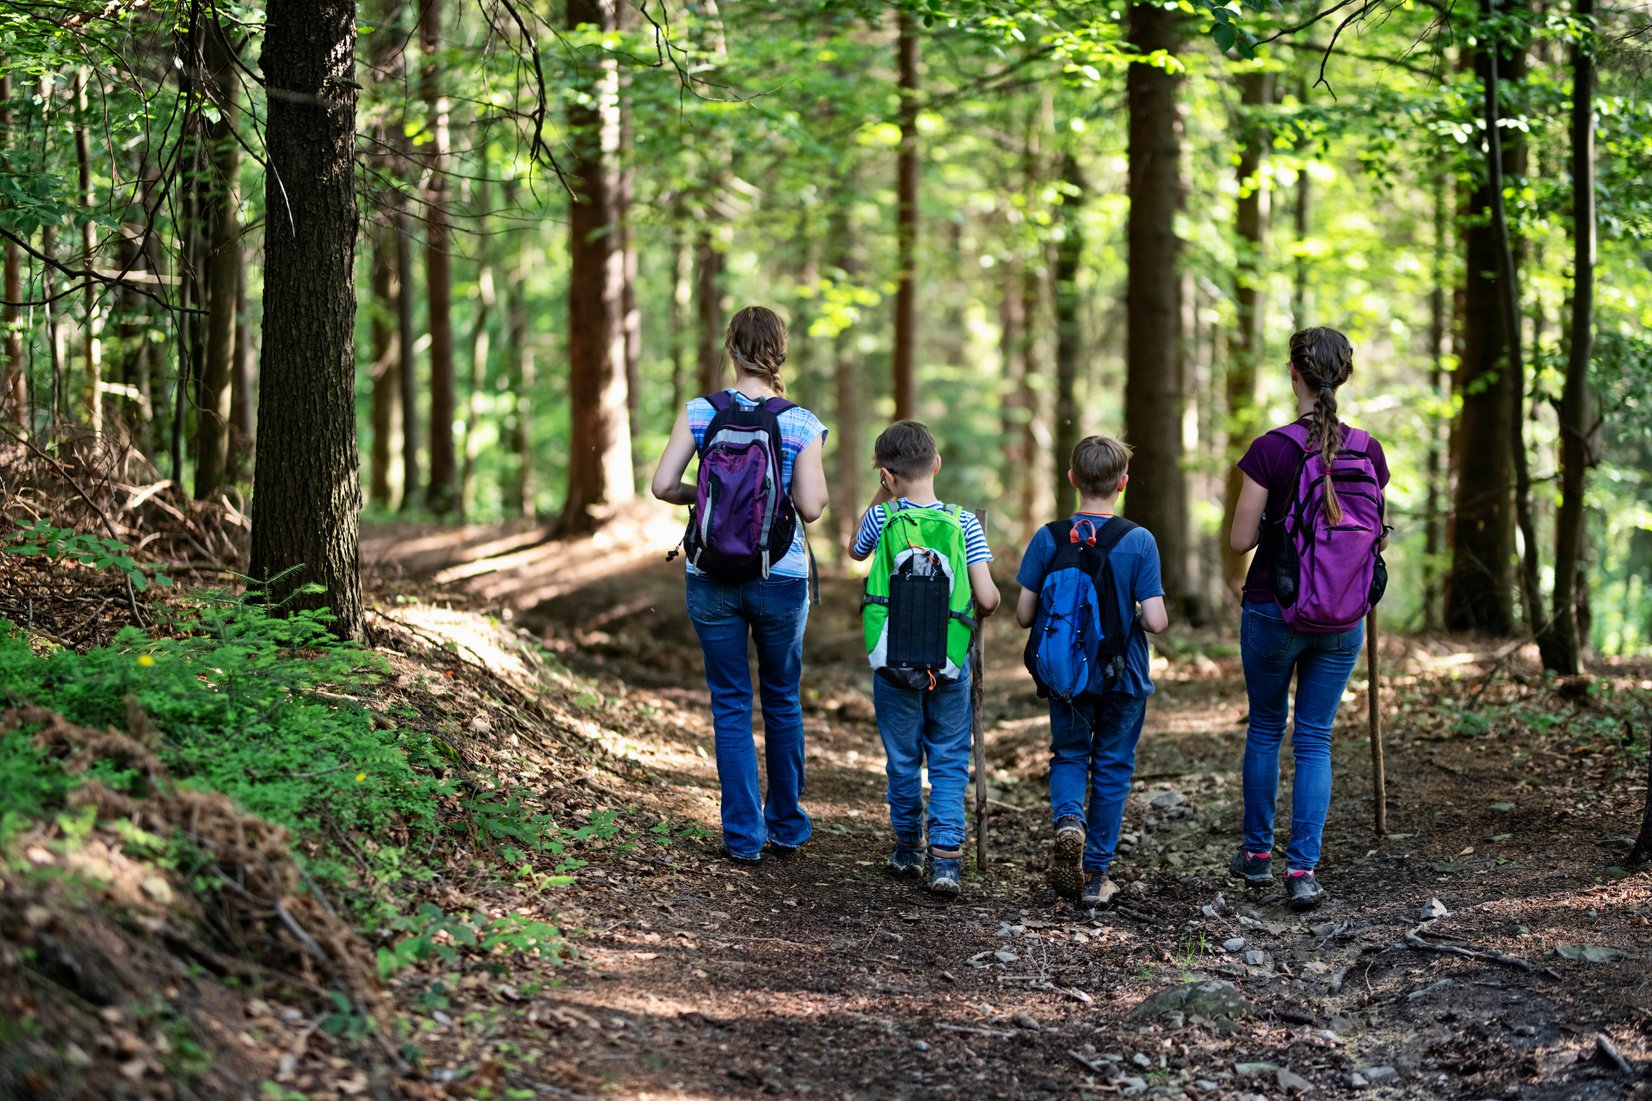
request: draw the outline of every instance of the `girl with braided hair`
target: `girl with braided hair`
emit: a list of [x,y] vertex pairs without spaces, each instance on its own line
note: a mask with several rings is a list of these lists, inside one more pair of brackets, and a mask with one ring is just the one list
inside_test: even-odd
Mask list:
[[[715,756],[720,786],[724,854],[741,863],[759,862],[765,849],[780,856],[796,851],[811,836],[811,820],[799,803],[804,777],[804,731],[800,697],[803,635],[807,619],[809,566],[803,525],[820,518],[829,497],[822,458],[826,429],[813,412],[784,400],[781,370],[788,353],[784,322],[767,307],[749,306],[736,313],[726,332],[725,349],[736,369],[735,384],[719,393],[691,399],[679,414],[651,481],[654,497],[674,504],[696,505],[697,485],[682,480],[690,462],[700,453],[719,410],[775,410],[782,484],[798,521],[789,544],[760,575],[746,580],[720,580],[688,563],[686,607],[701,645],[713,719]],[[755,640],[768,786],[765,798],[760,786],[752,716],[752,672],[747,656],[748,638]]]
[[[1299,415],[1294,424],[1273,429],[1255,439],[1237,465],[1244,476],[1229,538],[1237,554],[1257,548],[1243,587],[1240,647],[1250,709],[1243,763],[1244,839],[1230,861],[1230,871],[1254,887],[1270,884],[1280,754],[1294,674],[1296,685],[1292,745],[1294,762],[1291,831],[1286,853],[1286,898],[1293,909],[1310,909],[1323,901],[1324,893],[1315,876],[1331,791],[1330,739],[1333,722],[1364,639],[1363,621],[1348,630],[1319,633],[1292,628],[1284,618],[1275,588],[1275,561],[1283,540],[1282,520],[1295,495],[1307,447],[1317,452],[1328,470],[1351,431],[1338,417],[1337,391],[1352,375],[1353,350],[1345,335],[1335,330],[1316,326],[1291,336],[1289,373]],[[1364,447],[1380,487],[1390,476],[1380,443],[1373,437]],[[1342,509],[1330,478],[1323,479],[1323,510],[1331,525],[1342,521]]]

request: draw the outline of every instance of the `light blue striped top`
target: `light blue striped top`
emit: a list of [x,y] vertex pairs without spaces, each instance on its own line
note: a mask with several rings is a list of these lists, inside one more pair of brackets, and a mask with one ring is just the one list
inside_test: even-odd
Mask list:
[[[960,510],[959,517],[965,540],[966,566],[993,560],[983,529],[975,516],[967,510]],[[868,509],[857,532],[853,554],[858,558],[870,555],[877,545],[885,523],[885,514],[881,506]],[[903,497],[897,500],[897,509],[921,508],[944,509],[949,506],[941,502],[919,505]]]
[[[817,438],[824,440],[827,430],[815,414],[806,408],[796,406],[781,413],[778,418],[782,436],[782,482],[789,495],[791,489],[796,456]],[[805,549],[805,525],[799,520],[790,551],[769,569],[772,577],[807,578],[809,574],[807,553]],[[705,397],[697,397],[686,402],[688,421],[697,451],[702,447],[705,434],[715,415],[715,409]],[[743,408],[753,408],[760,403],[731,388],[727,390]],[[686,570],[691,574],[700,573],[690,564]]]

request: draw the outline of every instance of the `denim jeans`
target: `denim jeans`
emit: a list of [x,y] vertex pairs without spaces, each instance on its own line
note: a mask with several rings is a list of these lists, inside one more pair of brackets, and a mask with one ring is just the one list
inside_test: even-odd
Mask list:
[[[811,820],[798,803],[804,784],[804,733],[799,693],[803,638],[808,610],[806,579],[773,577],[729,585],[701,576],[687,576],[687,609],[701,644],[712,707],[724,844],[736,856],[756,856],[768,841],[791,848],[803,844],[812,834]],[[755,641],[768,787],[767,800],[761,798],[752,719],[752,677],[747,652],[747,634]]]
[[1049,783],[1053,820],[1072,816],[1086,820],[1086,840],[1083,864],[1086,871],[1107,871],[1115,855],[1134,768],[1136,750],[1144,720],[1147,697],[1111,693],[1102,698],[1082,697],[1070,703],[1051,699],[1051,749]]
[[1279,772],[1279,760],[1293,673],[1297,676],[1292,747],[1294,762],[1291,835],[1286,853],[1288,870],[1313,870],[1321,858],[1321,839],[1331,797],[1331,733],[1335,716],[1363,643],[1364,623],[1344,633],[1297,632],[1285,623],[1277,603],[1246,603],[1242,609],[1241,652],[1249,705],[1249,722],[1243,761],[1244,845],[1247,852],[1271,852]]
[[965,795],[969,779],[971,752],[970,668],[966,662],[957,681],[931,689],[905,689],[894,686],[873,675],[873,697],[878,727],[886,752],[887,797],[890,819],[898,843],[916,847],[924,838],[924,810],[921,769],[927,761],[930,795],[928,805],[928,840],[931,847],[945,851],[962,849],[965,829]]

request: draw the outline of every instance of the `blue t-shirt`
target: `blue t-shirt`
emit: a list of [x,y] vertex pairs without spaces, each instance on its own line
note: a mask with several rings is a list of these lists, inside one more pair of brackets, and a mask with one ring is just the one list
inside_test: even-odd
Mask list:
[[[791,491],[796,456],[817,438],[824,439],[828,431],[813,412],[800,406],[795,406],[779,414],[778,420],[781,432],[782,480],[787,493]],[[785,556],[770,567],[770,576],[790,578],[805,578],[809,576],[808,559],[805,547],[805,525],[799,517],[791,547]],[[715,415],[715,409],[705,397],[697,397],[686,403],[689,425],[697,451],[703,444],[705,434]],[[742,408],[755,408],[758,402],[731,388],[726,390]],[[700,573],[690,564],[686,571],[691,574]]]
[[[1136,620],[1136,603],[1164,595],[1157,542],[1146,528],[1138,527],[1122,538],[1109,554],[1116,595],[1120,605],[1121,622],[1131,626]],[[1148,646],[1144,631],[1131,627],[1124,675],[1113,691],[1132,696],[1154,695],[1155,690],[1150,678]],[[1024,588],[1035,593],[1040,590],[1048,566],[1056,551],[1056,544],[1047,526],[1042,526],[1032,538],[1021,560],[1016,580]],[[1084,519],[1103,527],[1107,521],[1094,514],[1077,513],[1073,520]]]

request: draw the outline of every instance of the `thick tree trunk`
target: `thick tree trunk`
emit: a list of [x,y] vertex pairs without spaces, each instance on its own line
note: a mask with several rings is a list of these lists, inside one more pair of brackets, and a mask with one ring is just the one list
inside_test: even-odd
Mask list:
[[419,22],[422,55],[421,92],[433,136],[426,153],[425,215],[427,221],[426,264],[431,373],[430,477],[426,490],[427,504],[438,515],[447,515],[458,503],[458,476],[455,437],[456,396],[451,271],[452,239],[451,213],[447,206],[447,184],[449,133],[448,101],[443,92],[439,55],[442,45],[442,0],[422,0]]
[[1061,158],[1061,177],[1065,185],[1059,216],[1060,235],[1057,242],[1054,275],[1057,343],[1054,406],[1054,441],[1050,458],[1056,515],[1067,515],[1077,507],[1077,493],[1066,477],[1071,454],[1081,435],[1075,388],[1079,367],[1084,357],[1081,300],[1077,282],[1084,247],[1083,210],[1087,197],[1087,183],[1075,158],[1069,152]]
[[917,198],[919,171],[917,122],[919,81],[917,32],[911,14],[902,7],[898,19],[899,120],[900,132],[897,160],[897,192],[896,237],[897,261],[893,345],[893,384],[895,420],[915,417],[916,279],[916,251],[918,220]]
[[[1537,636],[1544,666],[1561,674],[1579,673],[1583,644],[1577,616],[1577,597],[1584,538],[1586,478],[1591,459],[1590,430],[1591,395],[1589,369],[1593,348],[1593,317],[1596,228],[1594,193],[1594,43],[1583,39],[1572,46],[1573,86],[1571,109],[1571,176],[1573,183],[1573,279],[1568,357],[1560,408],[1562,498],[1556,520],[1555,582],[1549,627]],[[1575,10],[1579,23],[1592,30],[1595,0],[1576,0]]]
[[[623,323],[624,265],[619,243],[617,158],[619,151],[618,75],[615,60],[597,46],[582,51],[578,78],[588,94],[568,111],[574,155],[571,174],[575,181],[570,209],[569,366],[570,443],[567,499],[561,519],[564,533],[591,531],[599,520],[597,509],[633,496],[632,468],[626,418],[627,404]],[[587,24],[611,32],[615,25],[614,0],[567,0],[569,29]]]
[[[329,606],[337,618],[333,630],[342,637],[362,639],[364,623],[358,552],[360,490],[355,428],[353,338],[355,302],[352,272],[357,230],[353,185],[356,93],[354,4],[338,0],[284,0],[269,7],[262,59],[268,95],[266,144],[270,169],[265,181],[267,210],[262,379],[258,432],[261,455],[253,504],[251,572],[273,603],[289,600],[297,607]],[[320,595],[297,594],[296,587],[310,581],[324,587]]]
[[234,48],[216,21],[203,29],[203,49],[211,98],[218,110],[218,119],[209,126],[212,201],[207,205],[211,221],[204,227],[208,244],[207,319],[197,415],[195,498],[204,499],[216,493],[226,482],[229,460],[235,320],[240,279],[239,214],[239,148],[234,133],[238,118]]
[[[1505,292],[1503,249],[1496,225],[1485,214],[1495,206],[1491,183],[1483,178],[1473,185],[1459,209],[1466,223],[1462,334],[1463,352],[1455,380],[1462,407],[1453,442],[1456,479],[1451,530],[1452,568],[1447,588],[1445,623],[1452,630],[1474,629],[1491,635],[1507,635],[1513,630],[1513,491],[1515,478],[1511,433],[1522,402],[1521,385],[1514,365],[1521,352],[1509,346],[1508,327],[1504,324]],[[1498,173],[1516,173],[1523,167],[1523,146],[1512,130],[1502,144]],[[1495,86],[1491,51],[1480,49],[1465,53],[1465,65]],[[1515,79],[1524,65],[1524,53],[1507,47],[1499,67],[1502,79]]]
[[[1263,350],[1263,292],[1267,279],[1264,262],[1266,215],[1264,201],[1267,194],[1261,174],[1263,155],[1272,135],[1261,114],[1271,100],[1271,75],[1257,68],[1241,75],[1238,129],[1243,139],[1236,173],[1239,192],[1235,219],[1237,257],[1234,282],[1235,324],[1228,342],[1228,361],[1224,387],[1227,448],[1223,516],[1232,517],[1244,479],[1236,464],[1261,425],[1256,404],[1256,383]],[[1219,539],[1223,581],[1228,594],[1236,598],[1243,586],[1250,556],[1233,552],[1227,539]]]
[[370,500],[386,509],[398,508],[402,500],[403,487],[400,455],[403,445],[401,352],[397,319],[400,296],[404,291],[396,278],[396,228],[393,223],[380,223],[372,233],[371,290],[371,314],[369,324],[370,375],[372,382],[372,436]]
[[[1125,505],[1128,516],[1154,533],[1161,553],[1164,588],[1173,600],[1188,600],[1188,499],[1182,440],[1185,393],[1180,324],[1179,243],[1173,223],[1183,195],[1179,171],[1180,141],[1176,76],[1149,64],[1131,63],[1127,77],[1129,121],[1129,200],[1126,308],[1128,319],[1125,418],[1127,439],[1135,451]],[[1160,49],[1173,54],[1178,47],[1178,13],[1143,3],[1130,8],[1130,38],[1144,56]]]

